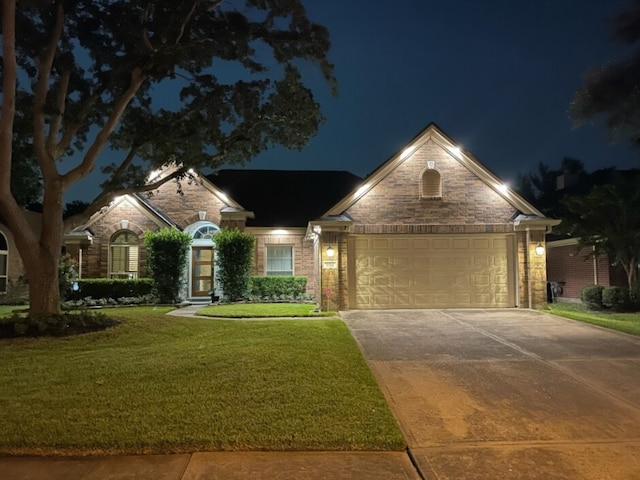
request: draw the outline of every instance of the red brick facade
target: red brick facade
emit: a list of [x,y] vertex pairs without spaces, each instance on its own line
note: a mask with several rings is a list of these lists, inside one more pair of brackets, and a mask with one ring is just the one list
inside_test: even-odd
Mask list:
[[617,286],[627,286],[626,278],[620,268],[613,267],[606,254],[594,258],[588,255],[589,249],[576,250],[575,241],[558,241],[548,243],[547,276],[550,282],[559,282],[562,290],[557,296],[558,300],[579,301],[582,288],[588,285]]
[[[536,255],[535,246],[544,244],[544,234],[551,221],[501,184],[498,179],[468,154],[459,151],[451,141],[434,126],[429,126],[412,143],[405,153],[396,155],[363,181],[360,188],[346,197],[322,218],[308,218],[314,234],[303,228],[280,230],[269,227],[245,227],[248,213],[207,182],[182,182],[180,195],[174,182],[167,183],[151,196],[141,201],[132,196],[121,199],[96,216],[84,227],[92,233],[93,243],[83,250],[83,273],[85,277],[109,275],[109,242],[113,235],[124,228],[135,233],[140,240],[139,271],[141,276],[146,274],[146,258],[142,241],[144,232],[168,225],[167,219],[182,230],[204,219],[220,227],[236,227],[254,235],[256,239],[254,275],[263,275],[266,271],[266,248],[271,245],[288,245],[293,248],[294,274],[308,276],[307,291],[314,296],[323,309],[335,310],[353,308],[349,303],[355,291],[349,292],[354,252],[350,252],[349,235],[429,235],[464,236],[488,234],[501,235],[508,244],[508,273],[501,278],[509,278],[511,306],[538,306],[546,302],[546,279],[545,256]],[[442,184],[423,188],[423,178],[437,179],[439,174]],[[425,170],[437,170],[438,175],[425,176]],[[335,255],[330,257],[326,251],[330,245]],[[429,190],[429,199],[422,193]]]

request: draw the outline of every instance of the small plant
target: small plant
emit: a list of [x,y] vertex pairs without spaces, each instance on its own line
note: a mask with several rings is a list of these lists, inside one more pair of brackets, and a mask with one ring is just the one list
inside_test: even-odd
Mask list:
[[597,310],[601,310],[603,307],[603,302],[602,298],[604,287],[599,285],[589,285],[584,287],[581,291],[581,299],[585,306],[590,309]]
[[65,300],[69,298],[74,290],[73,287],[78,281],[77,263],[72,259],[70,255],[66,254],[61,257],[59,261],[59,281],[60,295],[62,300]]
[[631,310],[632,303],[628,288],[615,286],[613,286],[604,288],[602,295],[602,302],[604,306],[618,312],[628,311]]

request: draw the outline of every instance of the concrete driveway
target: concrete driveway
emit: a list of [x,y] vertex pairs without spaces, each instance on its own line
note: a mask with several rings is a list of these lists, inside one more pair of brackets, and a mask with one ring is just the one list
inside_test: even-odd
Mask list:
[[389,402],[424,478],[442,480],[531,480],[535,479],[640,480],[640,338],[630,336],[529,310],[419,310],[353,311],[343,312],[343,317],[359,344]]

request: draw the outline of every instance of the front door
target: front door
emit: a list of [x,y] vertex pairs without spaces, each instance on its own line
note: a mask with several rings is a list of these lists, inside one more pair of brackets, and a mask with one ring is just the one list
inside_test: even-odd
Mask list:
[[214,254],[213,247],[192,247],[192,296],[208,296],[210,291],[213,290],[213,273],[214,271],[213,266]]

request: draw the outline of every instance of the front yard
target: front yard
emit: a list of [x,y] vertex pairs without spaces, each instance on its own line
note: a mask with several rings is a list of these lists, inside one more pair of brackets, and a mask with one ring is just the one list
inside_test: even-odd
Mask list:
[[166,316],[167,308],[122,308],[108,311],[123,322],[111,330],[63,338],[0,340],[0,454],[96,454],[190,452],[200,450],[399,450],[406,446],[383,397],[345,325],[336,319],[241,321]]
[[580,321],[634,335],[640,336],[640,313],[618,313],[607,311],[592,311],[587,309],[582,304],[564,303],[549,304],[547,311],[556,315],[571,319]]

